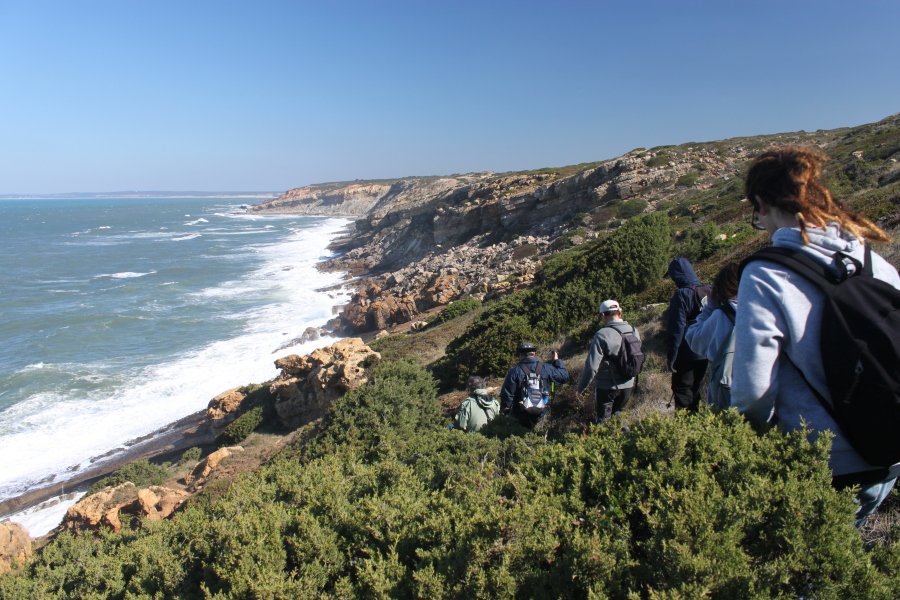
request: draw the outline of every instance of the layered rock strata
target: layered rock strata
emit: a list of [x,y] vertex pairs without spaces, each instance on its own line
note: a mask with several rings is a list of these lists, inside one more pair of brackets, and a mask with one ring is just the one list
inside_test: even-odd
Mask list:
[[[647,198],[646,211],[654,211],[658,205],[657,194],[676,194],[675,187],[683,176],[694,173],[692,186],[703,189],[721,178],[730,178],[747,157],[739,147],[726,157],[706,149],[634,153],[562,179],[555,173],[537,173],[486,178],[449,189],[423,201],[392,204],[381,203],[356,222],[357,233],[340,248],[344,254],[323,264],[321,268],[367,276],[354,282],[357,292],[328,327],[345,334],[384,330],[416,320],[422,312],[469,295],[488,300],[530,286],[541,259],[556,249],[587,241],[614,218],[615,210],[603,208],[632,198]],[[555,241],[565,234],[564,245]]]

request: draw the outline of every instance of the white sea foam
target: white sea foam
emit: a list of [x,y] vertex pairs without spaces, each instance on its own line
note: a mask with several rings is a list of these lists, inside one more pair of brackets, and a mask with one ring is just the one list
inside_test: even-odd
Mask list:
[[[273,361],[288,354],[303,354],[332,341],[328,339],[310,342],[272,353],[285,342],[284,332],[297,335],[310,326],[320,326],[333,316],[331,307],[338,302],[326,294],[315,290],[341,282],[339,274],[321,273],[315,267],[330,239],[347,225],[344,219],[327,219],[316,226],[289,235],[286,240],[256,249],[265,262],[257,271],[203,292],[212,297],[252,291],[265,297],[264,306],[230,317],[248,320],[241,334],[173,356],[169,361],[144,368],[138,373],[120,373],[111,393],[108,385],[97,391],[47,390],[16,404],[0,414],[0,456],[4,456],[4,467],[0,473],[0,499],[18,495],[50,477],[64,477],[69,469],[81,470],[98,456],[205,407],[210,398],[233,386],[269,380],[278,374]],[[70,366],[72,380],[93,381],[95,373],[111,373],[111,364]],[[137,277],[147,273],[117,273],[101,277]]]
[[192,235],[188,235],[181,237],[174,237],[170,238],[172,242],[173,241],[182,241],[194,239],[199,237],[203,234],[190,234]]
[[[200,218],[190,222],[186,222],[185,225],[192,226],[192,225],[196,225],[200,223],[206,223],[210,222],[203,218]],[[185,215],[188,216],[190,215]]]
[[23,525],[28,531],[31,537],[39,537],[49,532],[59,524],[69,508],[76,503],[84,496],[84,492],[74,492],[52,498],[37,505],[8,516],[9,520]]
[[103,274],[95,276],[95,279],[105,278],[120,279],[136,278],[156,273],[156,271],[145,272],[147,273],[129,272],[123,272],[111,274]]

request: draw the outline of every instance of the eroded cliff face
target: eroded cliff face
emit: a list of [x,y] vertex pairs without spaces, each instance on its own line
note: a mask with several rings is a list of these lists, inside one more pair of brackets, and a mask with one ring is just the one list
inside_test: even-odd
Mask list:
[[[780,134],[635,150],[613,160],[561,168],[499,175],[488,173],[316,186],[298,189],[253,209],[328,214],[322,209],[329,206],[336,212],[359,215],[353,234],[333,243],[340,256],[321,264],[322,269],[347,272],[359,278],[350,283],[357,293],[331,325],[337,333],[347,334],[386,329],[418,319],[421,313],[466,296],[492,298],[529,286],[543,256],[601,235],[641,212],[666,211],[673,217],[699,222],[711,213],[740,213],[741,171],[756,152],[774,144],[793,143],[820,147],[841,157],[851,179],[874,168],[867,161],[896,161],[887,138],[900,121],[896,115],[878,123],[853,129]],[[845,147],[858,136],[878,133],[880,142],[851,154]],[[878,166],[879,187],[894,181],[891,164]],[[853,171],[854,160],[861,164]]]
[[[690,189],[703,189],[715,182],[733,177],[748,155],[738,147],[724,154],[700,149],[632,153],[564,178],[553,172],[489,177],[447,189],[413,202],[391,202],[386,199],[356,223],[357,233],[341,244],[342,255],[324,263],[321,268],[368,276],[357,282],[357,292],[340,315],[329,324],[343,334],[387,329],[416,319],[423,312],[468,295],[487,300],[530,286],[541,258],[559,248],[581,243],[598,235],[596,230],[617,224],[612,206],[633,199],[647,199],[645,212],[655,211],[660,201],[683,196]],[[697,178],[685,186],[683,177],[694,174]]]
[[416,206],[444,192],[469,183],[485,174],[471,174],[467,176],[407,178],[396,180],[380,180],[376,182],[349,182],[313,185],[290,190],[278,198],[252,207],[247,211],[253,213],[277,213],[356,216],[385,214],[399,207]]

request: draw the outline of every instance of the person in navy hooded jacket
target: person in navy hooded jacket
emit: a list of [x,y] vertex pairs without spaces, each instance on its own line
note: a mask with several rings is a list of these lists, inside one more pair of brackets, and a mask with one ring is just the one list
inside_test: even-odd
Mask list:
[[553,354],[553,363],[541,363],[536,356],[537,348],[531,342],[523,342],[518,345],[516,353],[519,358],[519,363],[508,371],[500,392],[501,413],[510,415],[518,420],[523,427],[532,429],[539,423],[543,422],[547,408],[546,404],[542,413],[538,415],[532,415],[526,412],[521,400],[522,396],[522,388],[526,385],[528,373],[537,372],[538,365],[542,364],[540,375],[543,390],[551,390],[551,382],[562,384],[568,382],[568,371],[555,350]]
[[667,355],[669,369],[672,373],[671,387],[676,408],[685,408],[696,411],[700,398],[700,386],[708,365],[706,358],[692,351],[685,336],[688,327],[696,321],[711,290],[710,286],[701,282],[696,275],[689,261],[684,258],[677,258],[672,260],[668,268],[668,274],[678,288],[671,299],[669,307],[667,332],[668,336]]

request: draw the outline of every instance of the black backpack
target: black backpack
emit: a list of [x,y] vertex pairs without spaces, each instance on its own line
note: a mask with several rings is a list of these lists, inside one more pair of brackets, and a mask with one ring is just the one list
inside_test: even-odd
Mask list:
[[695,323],[701,312],[712,290],[711,286],[709,284],[701,283],[700,285],[694,286],[686,286],[694,291],[694,301],[687,317],[686,328]]
[[[900,462],[900,291],[873,276],[871,249],[866,245],[863,265],[853,258],[839,252],[834,255],[841,273],[836,277],[827,266],[799,251],[776,247],[766,248],[743,260],[741,269],[753,260],[766,260],[786,268],[816,285],[825,295],[821,332],[822,363],[831,400],[830,404],[820,392],[811,386],[803,373],[796,369],[823,406],[835,420],[856,451],[871,465],[887,467]],[[851,262],[857,267],[853,275],[848,275],[846,260]]]
[[622,337],[619,353],[609,359],[615,374],[617,372],[625,381],[637,376],[641,372],[645,359],[642,344],[635,334],[634,327],[628,334],[623,334],[618,328],[612,327]]

